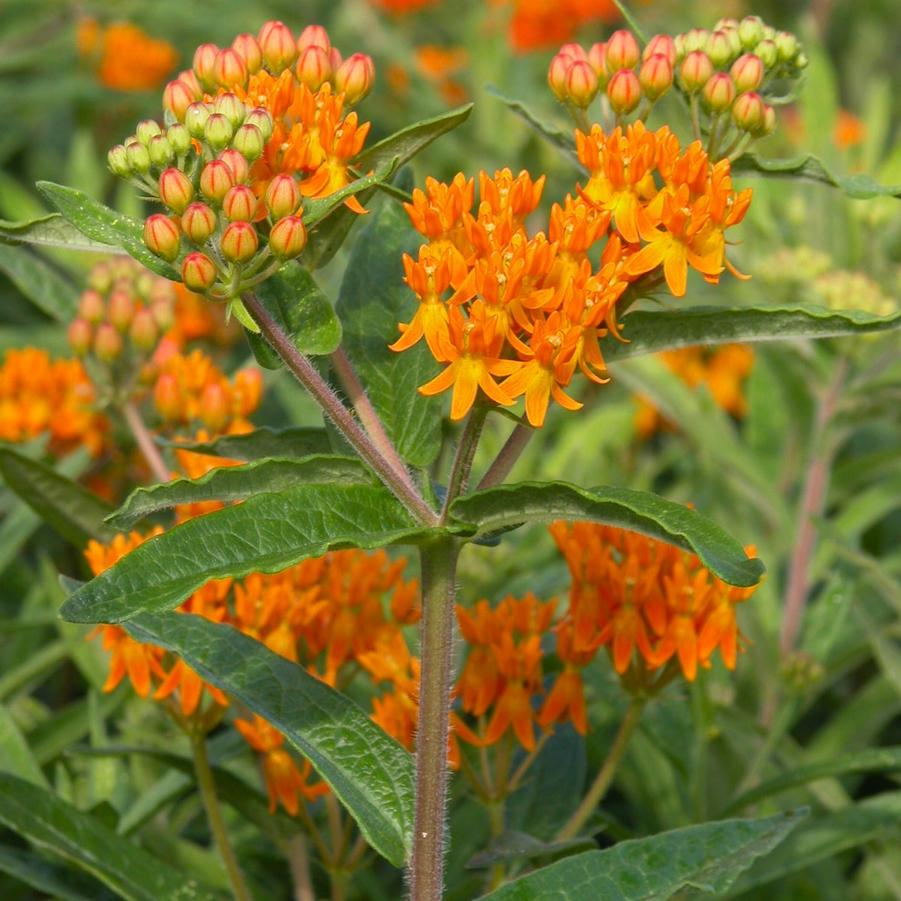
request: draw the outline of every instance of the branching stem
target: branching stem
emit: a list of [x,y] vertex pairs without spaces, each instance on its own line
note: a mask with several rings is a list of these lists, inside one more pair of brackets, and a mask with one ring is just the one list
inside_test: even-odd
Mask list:
[[479,491],[498,485],[504,481],[519,458],[535,431],[529,426],[519,422],[478,485]]
[[137,409],[131,401],[125,401],[121,406],[121,412],[137,444],[140,451],[151,470],[154,479],[161,483],[169,482],[172,477],[171,473],[143,420]]

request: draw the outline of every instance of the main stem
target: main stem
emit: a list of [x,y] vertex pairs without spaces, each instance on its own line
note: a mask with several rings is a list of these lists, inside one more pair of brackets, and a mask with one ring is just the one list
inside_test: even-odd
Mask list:
[[239,901],[254,901],[246,884],[227,834],[209,762],[205,735],[199,733],[191,736],[196,777],[207,816],[208,824],[225,867],[234,896]]
[[644,700],[636,697],[632,701],[621,723],[610,750],[589,790],[574,813],[554,838],[559,841],[574,838],[594,812],[604,797],[612,782],[619,764],[640,717],[644,704]]
[[288,368],[329,417],[350,444],[417,520],[428,525],[437,525],[439,515],[426,503],[405,468],[399,471],[386,459],[350,412],[304,354],[300,352],[253,292],[244,292],[242,300],[264,336],[278,354]]
[[420,547],[422,594],[422,617],[420,629],[421,673],[416,759],[416,792],[413,847],[409,870],[410,898],[414,901],[440,901],[443,894],[446,812],[448,742],[450,695],[452,676],[452,646],[456,563],[459,549],[453,539],[442,538]]

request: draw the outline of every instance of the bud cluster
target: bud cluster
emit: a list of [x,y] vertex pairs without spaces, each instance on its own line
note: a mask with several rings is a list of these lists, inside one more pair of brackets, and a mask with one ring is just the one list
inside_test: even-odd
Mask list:
[[123,259],[99,263],[91,271],[86,289],[79,299],[77,316],[69,326],[68,335],[69,344],[78,357],[90,357],[108,368],[125,361],[130,371],[140,371],[153,355],[163,334],[172,327],[174,320],[175,291],[170,282],[153,274],[134,261]]

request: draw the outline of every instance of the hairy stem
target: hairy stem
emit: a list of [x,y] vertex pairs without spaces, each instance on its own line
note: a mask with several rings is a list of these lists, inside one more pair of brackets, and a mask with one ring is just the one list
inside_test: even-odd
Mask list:
[[617,769],[640,717],[645,702],[642,698],[634,697],[621,723],[607,756],[588,791],[576,810],[564,826],[559,831],[555,837],[558,841],[574,838],[594,812],[606,794],[613,780]]
[[474,457],[488,412],[487,408],[482,406],[476,406],[470,414],[461,434],[450,473],[445,500],[441,513],[441,521],[446,522],[451,502],[466,490],[467,485]]
[[436,525],[439,517],[428,505],[405,470],[399,473],[382,454],[325,380],[319,374],[308,358],[296,347],[253,292],[245,292],[242,296],[245,305],[264,336],[288,368],[318,404],[360,456],[417,520],[427,525]]
[[240,901],[252,901],[252,896],[245,882],[225,827],[207,752],[206,735],[196,732],[191,738],[196,778],[206,813],[209,827],[226,870],[234,897]]
[[137,444],[140,451],[151,470],[154,478],[161,483],[169,482],[172,477],[171,473],[136,407],[129,401],[125,401],[121,407],[122,414]]
[[419,699],[419,721],[416,752],[416,791],[413,848],[409,871],[410,898],[414,901],[440,901],[443,895],[446,812],[448,737],[452,663],[453,614],[455,594],[455,575],[458,547],[452,539],[442,538],[420,547],[422,591],[422,618],[420,627],[421,675]]
[[510,472],[528,443],[535,431],[529,425],[518,423],[478,485],[478,489],[481,490],[496,486],[504,481]]

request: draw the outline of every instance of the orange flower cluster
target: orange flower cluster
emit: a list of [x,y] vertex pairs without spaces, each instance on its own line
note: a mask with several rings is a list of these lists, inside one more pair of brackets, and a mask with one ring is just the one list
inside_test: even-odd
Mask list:
[[153,89],[160,85],[168,73],[172,71],[178,62],[178,54],[174,47],[165,41],[152,38],[136,25],[125,22],[114,23],[104,29],[94,18],[84,18],[79,23],[76,36],[79,53],[92,61],[99,81],[107,87],[123,91],[137,91]]
[[0,371],[0,441],[24,442],[46,434],[49,438],[48,449],[52,455],[61,456],[82,445],[88,448],[94,457],[100,455],[107,443],[108,425],[106,418],[95,410],[95,390],[81,362],[73,359],[54,359],[46,351],[34,348],[7,350]]
[[[744,417],[747,407],[743,386],[753,367],[754,354],[750,346],[739,344],[727,344],[715,348],[691,347],[662,352],[660,357],[666,367],[688,386],[694,388],[703,385],[707,388],[718,406],[728,413],[738,418]],[[672,427],[648,399],[640,396],[638,400],[639,409],[636,415],[636,432],[645,439],[659,429]]]
[[[524,52],[556,46],[571,40],[579,28],[590,21],[599,20],[609,22],[618,19],[619,12],[612,0],[513,0],[513,11],[509,29],[509,38],[514,49]],[[502,3],[506,0],[494,0],[495,3]]]
[[676,136],[665,126],[652,133],[639,120],[623,131],[620,127],[607,136],[598,124],[593,126],[588,134],[576,130],[577,157],[591,175],[580,196],[610,214],[615,229],[629,245],[645,244],[629,258],[624,271],[631,277],[647,275],[662,266],[664,278],[673,296],[685,296],[688,266],[700,271],[708,282],[716,284],[724,268],[743,279],[725,257],[725,231],[743,220],[751,201],[752,190],[733,191],[730,162],[726,159],[712,163],[698,140],[682,150]]

